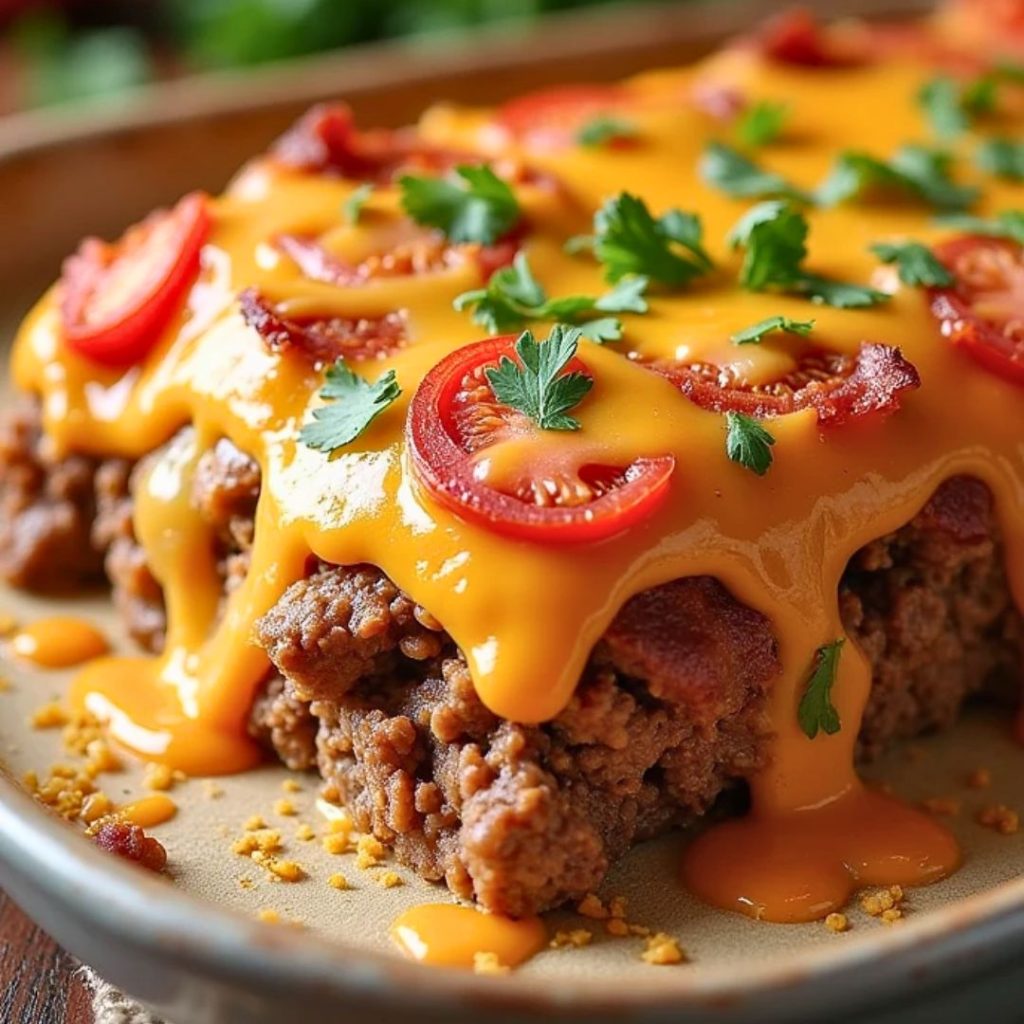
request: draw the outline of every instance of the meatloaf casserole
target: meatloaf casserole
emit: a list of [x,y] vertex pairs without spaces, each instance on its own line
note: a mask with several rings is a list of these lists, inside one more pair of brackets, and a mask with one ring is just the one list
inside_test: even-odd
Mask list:
[[820,27],[804,14],[787,15],[692,67],[536,93],[488,110],[433,106],[412,129],[364,130],[343,104],[320,105],[241,171],[221,197],[192,193],[109,242],[85,240],[19,331],[11,365],[20,397],[0,425],[0,571],[12,586],[51,591],[106,581],[141,654],[91,661],[75,679],[72,700],[101,719],[121,746],[195,776],[243,772],[269,756],[322,777],[323,794],[418,873],[495,913],[519,918],[584,897],[634,843],[717,812],[684,853],[683,881],[706,902],[776,921],[813,920],[843,905],[858,886],[927,883],[956,869],[957,843],[936,819],[860,783],[856,767],[894,741],[950,725],[974,696],[1002,702],[1009,722],[1022,679],[1024,575],[1024,6],[963,1],[916,25]]

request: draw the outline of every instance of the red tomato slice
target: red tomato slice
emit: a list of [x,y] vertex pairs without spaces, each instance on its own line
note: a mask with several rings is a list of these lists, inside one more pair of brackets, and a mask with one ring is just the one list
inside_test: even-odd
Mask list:
[[757,38],[757,44],[765,55],[780,63],[806,67],[846,67],[867,61],[870,57],[862,39],[848,39],[833,33],[819,22],[813,13],[805,9],[795,7],[772,18],[764,25]]
[[557,87],[530,93],[507,102],[498,111],[498,122],[519,141],[540,149],[559,149],[573,144],[580,129],[589,121],[599,116],[621,114],[630,104],[630,96],[626,90],[616,85],[584,84]]
[[[480,341],[451,353],[428,373],[412,399],[405,434],[415,472],[433,498],[464,518],[507,536],[535,542],[558,543],[594,542],[613,536],[647,519],[667,495],[675,461],[671,455],[636,459],[627,466],[573,465],[570,460],[555,473],[539,476],[527,470],[513,494],[483,484],[474,473],[474,454],[504,439],[537,429],[525,416],[497,402],[484,371],[505,356],[516,360],[513,335]],[[578,358],[567,367],[565,372],[588,372]]]
[[936,248],[936,255],[956,277],[956,284],[948,289],[931,289],[931,309],[945,337],[990,371],[1017,385],[1024,385],[1024,246],[1011,241],[994,238],[967,236],[949,241]]
[[864,343],[855,357],[813,348],[803,354],[795,370],[779,380],[753,386],[717,366],[707,363],[684,364],[663,362],[649,363],[649,368],[665,376],[696,404],[715,413],[738,412],[760,419],[772,418],[811,408],[816,410],[819,424],[838,425],[871,414],[886,415],[899,408],[901,392],[919,387],[920,379],[916,369],[897,348],[875,343]]
[[64,262],[61,281],[61,312],[64,337],[69,346],[94,361],[112,365],[125,365],[140,361],[149,353],[200,270],[200,251],[209,233],[210,219],[205,195],[194,193],[183,198],[171,211],[158,211],[128,231],[120,241],[111,244],[90,237]]

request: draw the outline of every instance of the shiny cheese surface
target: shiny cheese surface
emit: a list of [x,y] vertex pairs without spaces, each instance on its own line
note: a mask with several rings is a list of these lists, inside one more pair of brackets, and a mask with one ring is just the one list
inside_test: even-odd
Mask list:
[[[802,69],[771,64],[749,49],[729,49],[691,70],[650,73],[627,84],[639,99],[635,146],[522,152],[495,130],[489,112],[441,107],[426,112],[419,129],[432,143],[520,159],[555,176],[562,188],[515,186],[531,228],[523,244],[535,273],[551,295],[600,294],[606,287],[597,262],[562,251],[567,236],[588,231],[594,209],[623,188],[642,195],[655,216],[674,206],[700,213],[717,270],[680,291],[652,290],[647,316],[625,315],[625,339],[613,346],[580,345],[596,384],[577,410],[579,433],[547,433],[490,450],[489,472],[500,480],[569,446],[590,460],[623,465],[642,455],[675,455],[670,498],[646,523],[597,546],[559,548],[512,541],[458,519],[421,492],[402,443],[405,413],[419,381],[446,353],[484,334],[451,300],[480,282],[471,258],[434,273],[341,287],[308,281],[270,242],[281,232],[318,236],[343,259],[357,261],[411,236],[394,188],[377,188],[356,227],[343,223],[340,207],[357,183],[294,171],[258,158],[212,206],[214,227],[185,309],[144,364],[123,373],[101,370],[64,347],[53,292],[42,300],[20,331],[13,362],[17,384],[43,398],[46,432],[57,450],[141,458],[193,425],[139,471],[135,531],[168,599],[169,631],[163,658],[101,659],[77,680],[77,699],[108,720],[117,739],[147,756],[199,773],[240,771],[260,756],[245,736],[244,720],[269,663],[252,641],[253,624],[306,569],[311,555],[335,564],[373,563],[437,617],[465,654],[481,699],[500,716],[531,723],[549,720],[567,704],[592,647],[626,599],[650,586],[692,574],[711,574],[772,622],[783,668],[770,692],[771,764],[752,781],[753,808],[748,818],[712,831],[692,848],[683,875],[710,901],[776,920],[809,920],[841,905],[857,884],[930,881],[954,869],[959,853],[945,830],[912,810],[864,791],[853,768],[853,748],[870,685],[869,664],[853,643],[846,644],[833,693],[843,728],[809,740],[795,714],[819,647],[844,636],[836,598],[843,568],[857,548],[911,520],[942,481],[959,473],[981,478],[993,491],[1014,599],[1024,606],[1024,392],[979,367],[942,338],[921,290],[903,286],[867,249],[873,243],[908,237],[928,243],[945,236],[932,225],[933,210],[907,199],[810,210],[809,270],[895,292],[890,302],[869,310],[840,310],[784,295],[743,292],[725,235],[751,203],[730,198],[698,178],[697,161],[709,138],[730,139],[730,130],[688,102],[695,81],[721,83],[751,100],[785,101],[791,109],[783,138],[757,153],[757,160],[807,189],[819,184],[842,149],[860,149],[885,158],[906,142],[932,141],[915,95],[933,71],[909,61],[846,69]],[[774,379],[793,367],[798,340],[780,333],[741,349],[728,342],[733,332],[774,314],[815,320],[815,342],[851,354],[866,340],[900,346],[923,381],[890,418],[822,429],[811,410],[773,420],[775,464],[763,479],[726,459],[724,417],[695,407],[664,379],[623,357],[626,352],[735,366],[751,381]],[[357,440],[330,459],[298,443],[297,432],[318,404],[322,374],[295,352],[272,355],[239,315],[237,294],[254,285],[286,315],[378,316],[399,308],[408,314],[409,344],[384,360],[353,365],[370,380],[393,368],[404,394]],[[187,500],[196,460],[222,436],[259,461],[263,479],[249,576],[222,607],[211,534]],[[1024,206],[1024,188],[973,171],[965,135],[956,175],[983,185],[979,214]],[[1003,130],[1020,134],[1020,97],[1008,94]],[[798,873],[784,851],[801,850]]]

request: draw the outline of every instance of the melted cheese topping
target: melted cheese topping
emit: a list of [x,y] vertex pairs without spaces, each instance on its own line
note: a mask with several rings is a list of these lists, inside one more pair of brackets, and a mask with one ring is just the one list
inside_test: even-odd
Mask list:
[[[244,734],[245,716],[269,662],[251,640],[253,625],[306,570],[310,554],[337,564],[373,563],[440,620],[465,654],[482,701],[498,715],[528,723],[545,722],[566,706],[591,649],[625,600],[640,590],[680,577],[708,573],[772,621],[784,670],[770,692],[771,764],[753,780],[750,817],[712,832],[692,849],[684,875],[697,891],[716,903],[778,920],[806,919],[836,908],[856,883],[931,881],[956,866],[957,847],[941,827],[894,802],[866,793],[853,770],[853,748],[871,682],[867,658],[849,642],[833,689],[842,731],[810,740],[798,726],[796,707],[819,647],[844,636],[836,592],[849,557],[865,543],[908,522],[946,478],[965,473],[984,480],[995,496],[1013,594],[1024,608],[1024,436],[1020,389],[981,369],[943,340],[922,293],[884,275],[893,300],[869,311],[812,307],[798,297],[744,292],[737,286],[738,256],[727,249],[725,235],[748,206],[699,181],[696,163],[708,138],[729,132],[686,102],[695,77],[791,106],[785,140],[758,153],[762,163],[808,189],[822,180],[839,151],[858,148],[885,158],[907,141],[927,141],[930,133],[913,98],[932,71],[909,63],[827,71],[770,65],[750,51],[728,50],[693,70],[649,73],[628,85],[650,101],[635,116],[640,138],[633,147],[518,153],[489,129],[489,112],[441,107],[427,112],[419,129],[434,144],[524,157],[562,182],[562,195],[523,185],[518,190],[532,229],[524,244],[535,273],[553,295],[600,294],[606,287],[595,261],[563,252],[565,237],[588,230],[592,211],[623,187],[640,193],[656,215],[673,206],[699,211],[717,270],[682,291],[652,293],[648,316],[627,316],[625,347],[649,357],[715,362],[766,380],[793,366],[793,339],[778,334],[740,350],[727,341],[731,333],[774,314],[815,320],[819,344],[852,354],[865,339],[901,346],[923,380],[891,418],[822,429],[811,410],[772,421],[775,464],[763,479],[726,460],[723,416],[698,409],[664,380],[610,348],[582,345],[596,385],[577,411],[582,431],[538,436],[515,457],[542,460],[564,445],[620,466],[641,455],[673,454],[677,464],[669,498],[652,519],[594,549],[513,542],[457,518],[422,493],[412,476],[402,441],[407,404],[419,381],[444,355],[483,333],[451,300],[478,283],[470,260],[431,273],[346,287],[310,282],[268,242],[279,232],[328,236],[333,252],[354,261],[394,243],[407,230],[393,189],[378,189],[358,226],[342,225],[339,211],[355,183],[289,171],[266,160],[255,160],[213,206],[214,228],[186,307],[144,364],[120,375],[89,364],[63,346],[52,293],[31,313],[18,339],[13,366],[18,386],[43,398],[46,431],[58,450],[140,458],[193,424],[146,472],[137,495],[135,529],[167,597],[170,630],[162,659],[99,660],[77,681],[78,698],[106,718],[123,744],[196,774],[238,771],[259,756]],[[371,378],[393,368],[404,393],[357,441],[329,460],[296,441],[316,404],[322,376],[294,353],[271,354],[240,317],[236,296],[253,285],[284,313],[365,317],[406,310],[411,343],[381,362],[354,367]],[[250,572],[222,609],[211,532],[188,504],[195,461],[222,436],[259,461],[262,478]],[[810,210],[809,268],[845,280],[868,284],[880,271],[867,246],[890,239],[936,240],[930,211],[910,200]],[[981,177],[981,215],[1024,205],[1021,186]]]

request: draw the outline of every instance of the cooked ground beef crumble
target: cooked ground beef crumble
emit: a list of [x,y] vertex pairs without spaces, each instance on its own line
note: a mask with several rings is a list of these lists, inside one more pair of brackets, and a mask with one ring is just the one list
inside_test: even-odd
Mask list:
[[[258,624],[257,637],[274,664],[253,706],[249,730],[292,769],[317,769],[327,797],[347,805],[360,828],[393,846],[400,860],[492,910],[519,916],[593,892],[611,863],[635,842],[702,815],[763,763],[767,743],[764,697],[780,669],[769,619],[735,601],[715,579],[680,579],[644,592],[627,602],[595,649],[568,708],[544,726],[525,726],[495,718],[477,699],[465,661],[438,621],[373,567],[316,565]],[[871,758],[893,740],[950,725],[974,693],[1011,695],[1021,680],[1024,627],[1009,594],[990,493],[979,481],[957,477],[943,484],[913,522],[857,551],[840,584],[843,622],[873,665],[873,687],[859,737],[859,756]],[[99,578],[103,564],[131,634],[149,649],[159,649],[165,627],[162,595],[131,532],[131,466],[120,460],[50,459],[40,438],[37,409],[24,405],[0,422],[0,574],[15,585],[47,588],[59,577],[78,584]],[[245,575],[260,482],[258,466],[225,440],[204,456],[194,481],[193,502],[214,529],[226,593]]]

